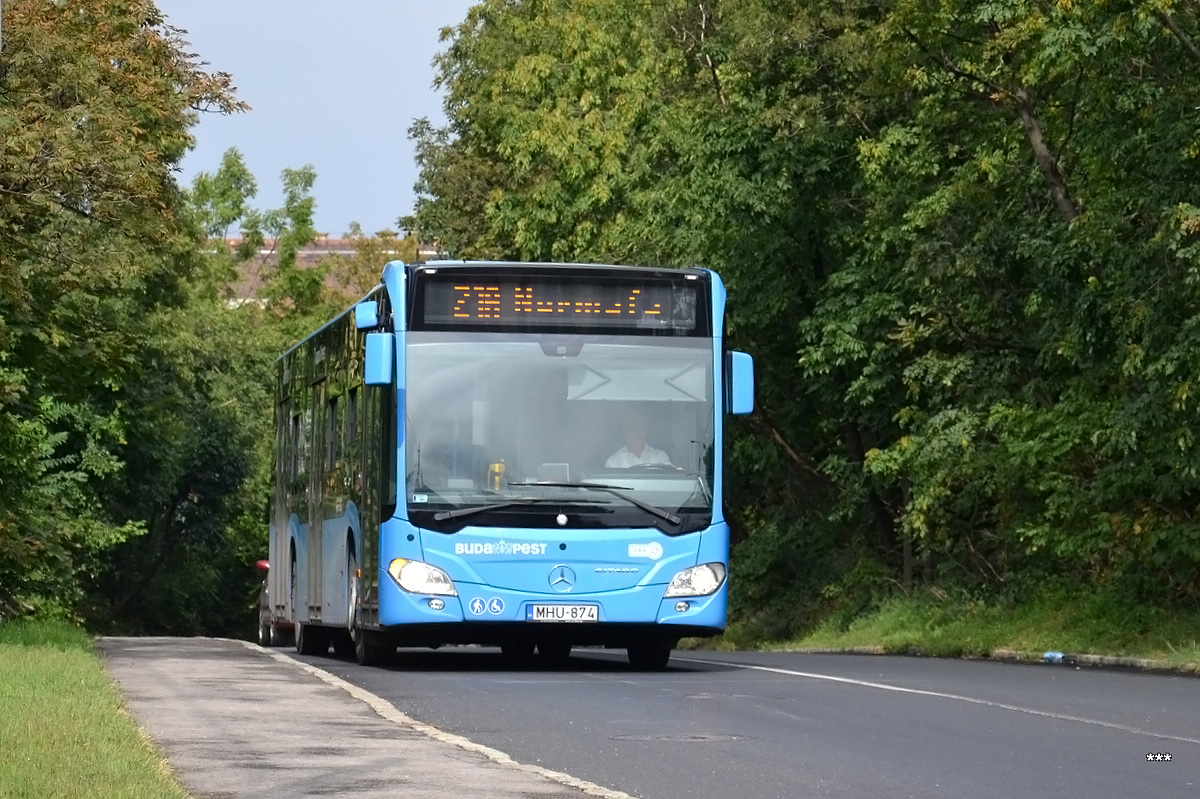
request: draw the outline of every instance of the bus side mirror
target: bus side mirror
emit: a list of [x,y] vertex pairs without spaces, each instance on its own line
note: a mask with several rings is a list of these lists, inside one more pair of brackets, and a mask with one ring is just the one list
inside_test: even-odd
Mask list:
[[728,379],[727,392],[728,412],[735,414],[747,414],[752,412],[754,408],[754,380],[753,359],[748,353],[734,351],[727,353],[726,370]]
[[366,334],[366,341],[364,371],[364,382],[368,385],[385,385],[391,383],[394,358],[394,338],[392,333],[379,332]]
[[359,302],[354,308],[356,327],[360,330],[373,328],[378,325],[378,302],[374,300]]

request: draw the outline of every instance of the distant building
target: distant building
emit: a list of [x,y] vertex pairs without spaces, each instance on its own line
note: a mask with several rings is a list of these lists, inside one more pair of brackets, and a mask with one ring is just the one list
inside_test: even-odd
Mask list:
[[[266,239],[253,258],[242,265],[238,277],[231,290],[233,296],[227,303],[231,308],[250,302],[262,303],[261,295],[271,272],[277,265],[277,242],[273,239]],[[300,269],[313,268],[329,257],[336,256],[352,258],[359,254],[355,246],[355,239],[320,236],[316,240],[300,249],[295,262]],[[431,245],[419,245],[418,250],[420,261],[439,257],[438,249]],[[331,291],[344,293],[343,289],[333,277],[326,277],[325,285]],[[224,239],[225,245],[232,250],[241,245],[243,240],[240,236]],[[383,261],[377,267],[382,272]]]

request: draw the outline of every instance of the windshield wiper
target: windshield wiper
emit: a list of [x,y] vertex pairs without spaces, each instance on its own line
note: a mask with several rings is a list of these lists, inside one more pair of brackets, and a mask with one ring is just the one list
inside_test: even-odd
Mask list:
[[674,525],[678,525],[682,522],[680,517],[664,509],[623,492],[633,489],[626,487],[595,483],[539,481],[531,485],[570,488],[581,488],[606,492],[623,500],[645,511]]
[[[469,516],[490,511],[525,505],[542,504],[564,504],[564,500],[548,497],[520,497],[492,504],[460,508],[435,513],[433,517],[434,521],[442,521]],[[591,502],[588,500],[569,500],[569,502]]]

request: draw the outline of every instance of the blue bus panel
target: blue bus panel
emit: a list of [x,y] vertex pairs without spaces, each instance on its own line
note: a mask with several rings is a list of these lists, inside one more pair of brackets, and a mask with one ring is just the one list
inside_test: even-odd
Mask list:
[[559,264],[431,262],[386,265],[379,288],[279,358],[276,398],[276,476],[271,523],[270,612],[303,653],[351,652],[363,663],[386,663],[397,647],[471,643],[500,646],[507,656],[564,658],[573,646],[625,647],[634,667],[662,667],[681,637],[718,635],[726,625],[730,535],[722,514],[724,415],[753,410],[752,367],[749,357],[724,348],[725,287],[712,271]]

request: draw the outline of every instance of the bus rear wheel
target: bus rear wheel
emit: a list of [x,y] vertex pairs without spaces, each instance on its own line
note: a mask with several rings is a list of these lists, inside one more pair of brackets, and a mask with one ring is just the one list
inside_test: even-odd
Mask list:
[[633,668],[639,670],[661,670],[665,668],[669,661],[673,647],[667,644],[651,643],[631,646],[627,648],[628,659]]
[[272,623],[269,630],[271,647],[284,647],[292,644],[293,631],[281,629],[278,624]]

